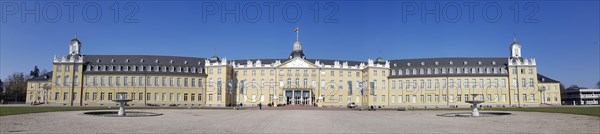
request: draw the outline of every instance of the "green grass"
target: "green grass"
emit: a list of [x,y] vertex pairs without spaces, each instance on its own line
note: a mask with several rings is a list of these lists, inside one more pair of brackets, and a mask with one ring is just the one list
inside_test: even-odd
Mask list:
[[[75,111],[94,110],[116,110],[119,108],[115,106],[114,106],[110,108],[106,107],[46,107],[42,106],[40,107],[0,107],[0,116],[15,115],[21,114],[36,113],[48,112],[67,111]],[[189,109],[186,107],[129,107],[126,109]],[[190,109],[217,109],[230,110],[233,108],[227,107],[190,107]]]

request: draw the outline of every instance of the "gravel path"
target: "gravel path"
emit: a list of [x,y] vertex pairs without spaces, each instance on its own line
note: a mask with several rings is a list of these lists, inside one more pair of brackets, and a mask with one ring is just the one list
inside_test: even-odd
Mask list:
[[439,114],[457,111],[336,111],[312,110],[247,110],[243,111],[225,110],[132,110],[160,113],[165,115],[152,117],[102,117],[83,115],[82,111],[42,113],[7,116],[0,117],[0,133],[4,134],[8,132],[31,133],[170,133],[600,133],[600,117],[551,113],[523,112],[512,112],[514,115],[495,117],[467,118],[445,117],[435,116]]

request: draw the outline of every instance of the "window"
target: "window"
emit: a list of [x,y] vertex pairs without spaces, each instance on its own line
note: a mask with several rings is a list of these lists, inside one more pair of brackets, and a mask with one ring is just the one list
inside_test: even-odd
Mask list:
[[522,78],[521,82],[521,86],[524,87],[526,87],[527,86],[525,78]]
[[67,86],[69,86],[69,82],[70,84],[69,79],[70,81],[69,77],[70,76],[65,76],[64,80],[64,84],[62,85]]
[[529,81],[529,87],[533,87],[532,88],[534,87],[534,83],[533,78],[530,78]]
[[113,94],[114,93],[110,92],[108,94],[108,98],[107,96],[108,100],[112,100],[113,98]]
[[[184,87],[188,87],[188,78],[184,78]],[[178,78],[178,81],[179,81],[180,78]],[[178,83],[179,83],[180,82],[178,82]]]
[[128,77],[123,77],[123,82],[124,86],[125,86],[129,85],[128,81]]
[[120,85],[121,81],[120,83],[120,77],[116,77],[116,86],[120,86],[121,84]]
[[105,93],[103,92],[101,92],[100,95],[100,99],[101,101],[104,100]]
[[431,84],[432,86],[431,80],[427,80],[427,88],[430,89],[431,89]]
[[58,76],[56,78],[56,82],[55,80],[56,84],[54,84],[58,86],[61,85],[61,78],[62,77]]
[[57,72],[61,72],[62,70],[62,65],[56,65],[56,68]]
[[398,103],[402,103],[403,100],[401,95],[399,95],[398,98]]
[[97,95],[99,95],[95,92],[93,93],[92,94],[92,99],[93,101],[97,100]]

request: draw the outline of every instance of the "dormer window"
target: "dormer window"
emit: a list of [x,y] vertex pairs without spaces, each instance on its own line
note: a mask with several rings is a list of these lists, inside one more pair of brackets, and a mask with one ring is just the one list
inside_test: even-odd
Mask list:
[[144,62],[144,59],[140,59],[140,62]]
[[421,65],[424,66],[425,64],[425,62],[421,62]]
[[184,61],[184,64],[187,64],[188,62],[189,61]]
[[481,65],[483,63],[480,61],[478,61],[478,65]]
[[439,65],[439,62],[437,61],[435,61],[435,65]]
[[469,63],[466,61],[464,61],[463,64],[466,65]]
[[452,65],[453,65],[453,61],[450,61],[449,64]]
[[155,63],[159,63],[159,60],[157,59],[156,58]]
[[494,61],[492,61],[492,65],[496,65],[496,62]]
[[174,61],[172,60],[170,60],[170,63],[174,63]]
[[112,59],[111,58],[111,62],[114,62],[116,60]]
[[99,60],[98,58],[96,62],[101,62],[100,58]]
[[411,63],[407,63],[407,66],[411,66]]

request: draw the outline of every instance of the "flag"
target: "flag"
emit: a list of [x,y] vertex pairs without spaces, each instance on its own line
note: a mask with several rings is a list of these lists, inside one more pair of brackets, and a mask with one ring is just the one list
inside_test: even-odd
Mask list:
[[349,92],[347,93],[350,95],[352,95],[352,81],[348,81]]
[[231,96],[232,93],[232,80],[229,80],[228,83],[228,91]]
[[240,84],[241,84],[240,90],[240,94],[244,94],[245,81],[243,79]]
[[297,34],[298,30],[298,28],[297,26],[294,30],[294,32],[296,32]]
[[363,82],[359,82],[358,84],[358,88],[359,86],[361,97],[364,93],[363,92],[364,87],[363,86]]

